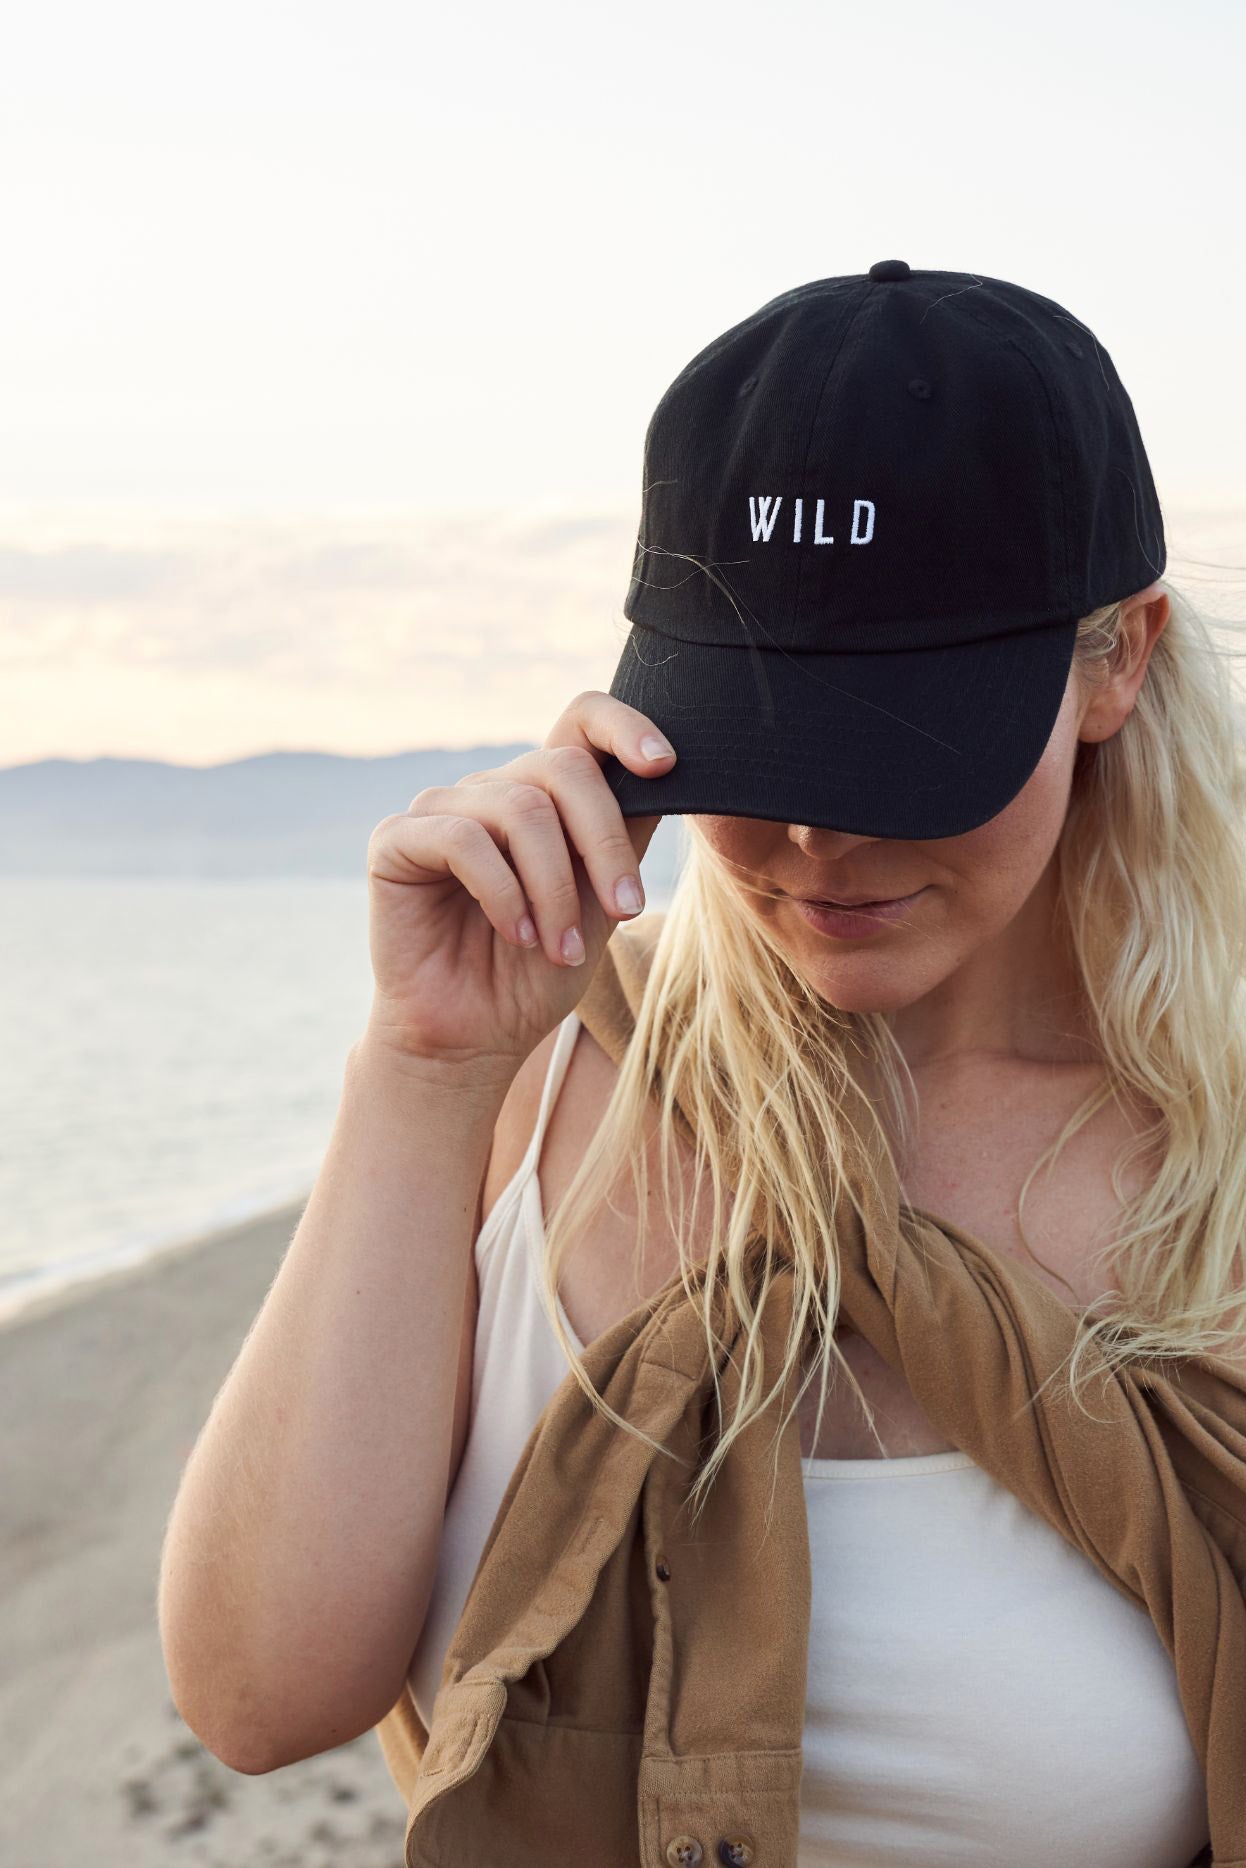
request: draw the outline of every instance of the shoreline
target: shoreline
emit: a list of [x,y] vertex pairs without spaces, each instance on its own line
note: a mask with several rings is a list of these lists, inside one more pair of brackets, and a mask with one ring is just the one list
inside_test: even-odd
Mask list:
[[203,1745],[172,1702],[156,1616],[163,1537],[185,1463],[276,1276],[306,1203],[304,1198],[190,1237],[138,1262],[46,1292],[0,1324],[0,1488],[6,1501],[0,1532],[5,1611],[0,1630],[0,1858],[20,1868],[89,1859],[100,1868],[167,1868],[177,1860],[223,1868],[260,1860],[269,1868],[401,1868],[405,1813],[374,1732],[279,1771],[256,1777],[234,1772]]
[[302,1194],[277,1200],[266,1199],[252,1207],[241,1206],[235,1217],[205,1221],[189,1231],[173,1233],[155,1240],[117,1247],[100,1255],[97,1263],[59,1272],[57,1267],[6,1282],[0,1277],[0,1335],[24,1321],[40,1317],[161,1262],[167,1258],[202,1249],[242,1227],[290,1213],[292,1233],[312,1191],[310,1182]]

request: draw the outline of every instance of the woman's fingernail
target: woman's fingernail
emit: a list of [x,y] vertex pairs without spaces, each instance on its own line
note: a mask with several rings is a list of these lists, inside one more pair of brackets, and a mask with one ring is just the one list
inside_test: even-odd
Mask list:
[[565,931],[561,941],[561,952],[563,960],[570,965],[581,965],[585,958],[584,944],[578,927],[573,926]]
[[665,740],[653,734],[648,734],[641,740],[641,751],[647,758],[652,760],[672,755],[674,750]]
[[636,879],[626,876],[617,883],[614,891],[616,904],[620,911],[626,914],[634,914],[639,912],[643,905],[640,889]]

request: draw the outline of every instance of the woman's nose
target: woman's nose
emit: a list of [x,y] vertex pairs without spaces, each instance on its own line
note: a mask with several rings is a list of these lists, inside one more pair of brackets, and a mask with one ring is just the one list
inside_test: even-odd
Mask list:
[[841,856],[855,846],[883,840],[872,836],[841,831],[825,827],[790,824],[788,828],[788,836],[800,849],[811,856],[824,857]]

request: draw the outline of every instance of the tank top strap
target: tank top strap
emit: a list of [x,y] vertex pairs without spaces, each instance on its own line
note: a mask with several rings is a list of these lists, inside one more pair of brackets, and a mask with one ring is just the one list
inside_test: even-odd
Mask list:
[[550,1054],[535,1122],[523,1157],[511,1178],[484,1218],[475,1243],[477,1274],[482,1277],[495,1256],[498,1239],[505,1234],[515,1235],[520,1228],[527,1202],[530,1198],[545,1133],[553,1106],[564,1079],[581,1021],[574,1009],[561,1024]]
[[581,1023],[578,1012],[574,1008],[562,1022],[550,1056],[535,1124],[530,1141],[525,1167],[533,1168],[538,1159],[544,1136],[553,1107],[562,1085]]

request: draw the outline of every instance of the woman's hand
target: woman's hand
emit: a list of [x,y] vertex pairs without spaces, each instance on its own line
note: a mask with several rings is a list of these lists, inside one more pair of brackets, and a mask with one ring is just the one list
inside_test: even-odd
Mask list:
[[[644,907],[638,867],[661,816],[624,818],[601,770],[603,758],[611,753],[637,775],[664,776],[676,754],[649,755],[641,746],[647,735],[665,743],[648,717],[602,691],[579,694],[558,718],[542,747],[507,763],[419,793],[405,811],[381,820],[368,846],[370,948],[376,988],[366,1036],[407,1056],[485,1080],[513,1075],[525,1058],[582,998],[615,926]],[[615,894],[630,882],[637,889],[634,906]],[[534,931],[526,943],[521,927],[526,916]]]

